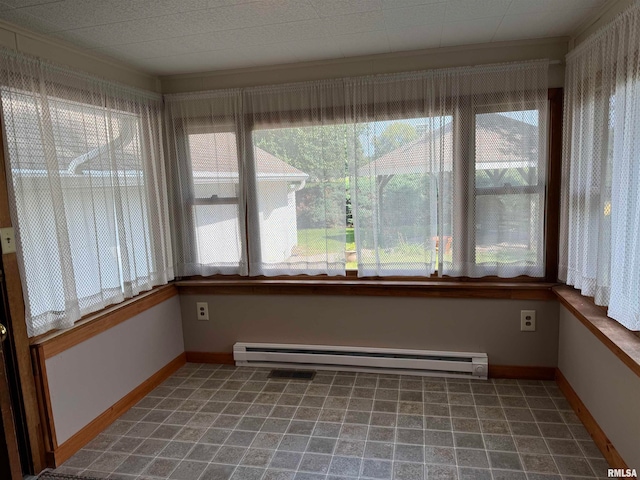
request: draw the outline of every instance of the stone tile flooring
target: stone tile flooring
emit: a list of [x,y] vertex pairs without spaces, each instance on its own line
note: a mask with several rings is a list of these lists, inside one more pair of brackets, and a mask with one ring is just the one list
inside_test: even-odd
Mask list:
[[352,479],[403,480],[457,479],[534,480],[606,478],[607,464],[554,382],[514,380],[477,381],[461,379],[319,371],[313,381],[267,379],[268,370],[204,364],[187,364],[121,417],[55,472],[78,474],[99,478],[124,479],[229,480],[348,480]]

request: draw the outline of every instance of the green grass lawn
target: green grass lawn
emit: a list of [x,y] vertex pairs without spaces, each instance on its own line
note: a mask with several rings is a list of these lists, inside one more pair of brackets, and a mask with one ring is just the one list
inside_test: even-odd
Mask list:
[[328,230],[322,229],[308,229],[298,230],[298,251],[304,255],[310,255],[319,254],[327,252],[332,253],[336,253],[344,251],[349,243],[355,251],[355,244],[353,228],[337,228]]
[[[326,253],[340,253],[346,251],[355,251],[354,228],[336,228],[327,230],[323,229],[304,229],[298,231],[298,244],[297,251],[299,256],[318,255]],[[430,262],[433,253],[425,250],[421,244],[402,243],[380,251],[380,260],[384,263],[401,263],[406,264]],[[536,253],[532,251],[525,251],[521,249],[504,247],[498,252],[488,252],[480,248],[476,253],[476,262],[479,266],[484,263],[495,263],[498,259],[500,263],[506,264],[518,262],[522,262],[523,258],[530,263],[536,263]],[[357,262],[347,262],[346,268],[350,270],[357,269]],[[451,252],[445,254],[444,262],[451,261]]]

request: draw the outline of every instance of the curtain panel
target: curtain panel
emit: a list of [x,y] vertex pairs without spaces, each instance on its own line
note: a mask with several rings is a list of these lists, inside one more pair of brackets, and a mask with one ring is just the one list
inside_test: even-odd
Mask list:
[[248,262],[246,240],[245,163],[241,161],[244,147],[243,138],[242,98],[240,90],[227,90],[215,93],[178,95],[165,95],[165,116],[166,160],[169,183],[169,190],[176,275],[181,276],[225,274],[248,275]]
[[584,295],[593,296],[596,304],[607,306],[609,315],[631,330],[640,330],[640,202],[640,72],[640,1],[635,3],[567,56],[563,153],[563,180],[561,202],[561,236],[559,274],[561,279],[581,290]]
[[546,193],[548,61],[470,67],[166,96],[167,158],[170,170],[177,266],[180,275],[227,273],[246,275],[343,274],[356,267],[360,276],[416,275],[497,276],[544,276],[544,213]]
[[519,275],[544,276],[544,216],[547,152],[548,61],[534,62],[445,69],[386,76],[376,76],[349,81],[348,110],[357,129],[354,140],[370,148],[365,161],[353,161],[352,193],[359,274],[365,276],[412,275],[487,276],[514,277]]
[[173,279],[173,264],[168,225],[168,204],[162,146],[162,100],[160,96],[105,81],[8,50],[0,50],[0,93],[5,141],[6,166],[12,222],[15,229],[20,272],[24,293],[28,334],[33,337],[55,328],[69,328],[81,317]]

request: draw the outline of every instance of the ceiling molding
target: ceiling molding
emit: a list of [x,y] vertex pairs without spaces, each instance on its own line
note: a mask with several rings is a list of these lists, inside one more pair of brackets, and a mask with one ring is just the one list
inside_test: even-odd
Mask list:
[[322,60],[274,65],[250,67],[234,69],[226,69],[170,75],[160,75],[159,79],[176,78],[190,78],[208,76],[225,75],[241,73],[258,73],[263,71],[286,70],[292,68],[314,67],[326,65],[336,65],[360,62],[381,61],[406,57],[414,57],[437,54],[442,54],[474,50],[497,49],[505,47],[556,44],[569,41],[570,37],[551,37],[536,39],[484,43],[480,44],[473,44],[395,52]]
[[[567,52],[569,37],[548,38],[478,44],[389,53],[337,59],[225,70],[160,76],[163,93],[174,93],[225,88],[254,86],[261,85],[344,77],[450,67],[524,60],[539,58],[548,58],[562,63]],[[555,64],[550,69],[562,77],[564,64]]]
[[586,38],[627,8],[637,0],[608,0],[596,13],[596,14],[586,19],[581,23],[571,35],[569,45],[570,49],[573,49],[578,44],[583,42]]
[[[90,63],[81,62],[87,67],[82,69],[89,73],[95,74],[125,83],[159,92],[160,88],[159,78],[111,57],[84,49],[64,40],[55,39],[46,35],[41,34],[0,19],[0,29],[13,33],[15,37],[15,50],[22,53],[34,55],[42,58],[73,67],[78,68],[78,62],[73,60],[84,59]],[[45,52],[37,52],[37,44],[51,47],[58,54],[49,55]],[[109,69],[115,69],[121,73],[109,74],[107,70],[92,68],[92,64],[97,63]],[[132,82],[133,78],[138,80]]]

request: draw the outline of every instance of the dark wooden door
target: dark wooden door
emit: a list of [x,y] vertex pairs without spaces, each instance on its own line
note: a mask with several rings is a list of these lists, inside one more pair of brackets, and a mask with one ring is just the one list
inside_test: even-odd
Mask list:
[[[6,327],[0,323],[0,422],[0,478],[5,479],[18,480],[22,478],[22,473],[16,433],[13,414],[5,361],[4,352],[2,345],[7,335]],[[6,320],[3,315],[0,321]]]

